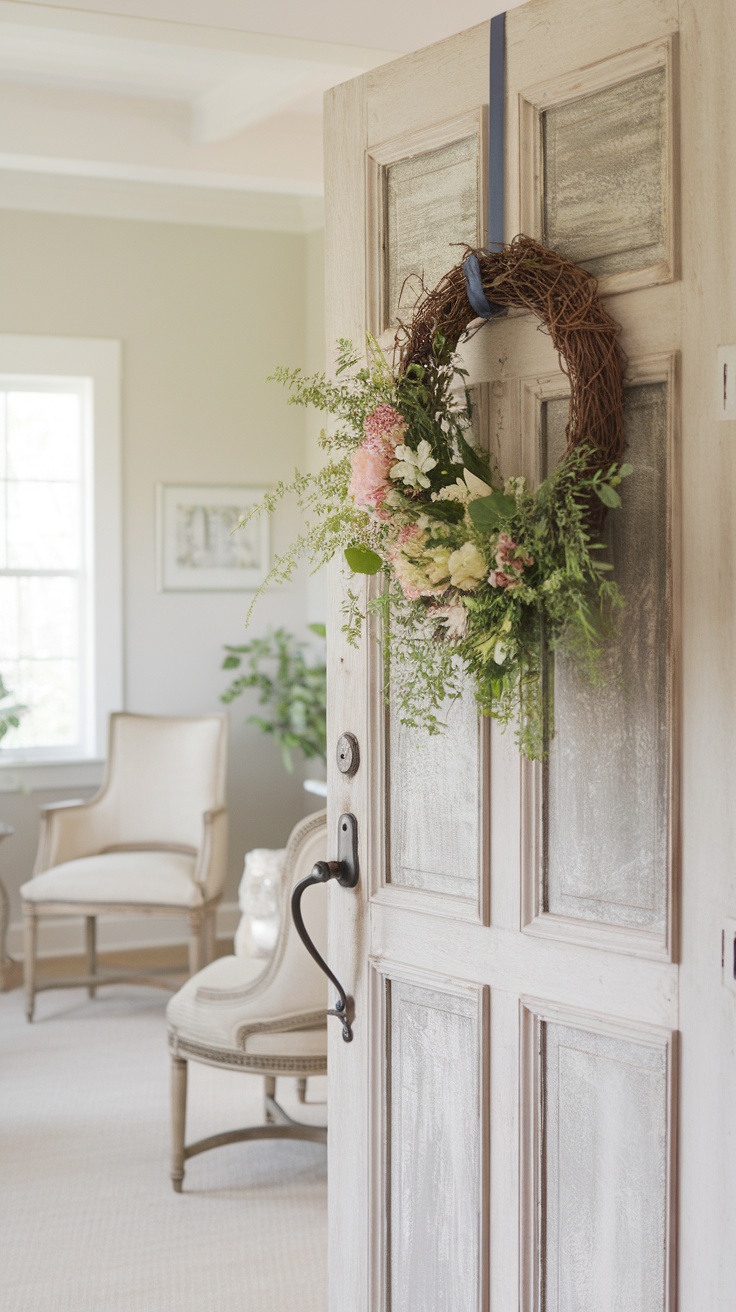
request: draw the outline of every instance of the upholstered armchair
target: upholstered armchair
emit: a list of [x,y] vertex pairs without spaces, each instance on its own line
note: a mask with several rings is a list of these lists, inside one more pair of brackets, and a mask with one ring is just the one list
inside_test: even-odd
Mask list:
[[[96,916],[101,915],[179,915],[188,922],[190,973],[198,970],[214,949],[214,914],[223,889],[227,859],[227,813],[224,806],[227,724],[224,715],[204,718],[169,718],[119,713],[111,716],[106,779],[99,793],[89,801],[45,807],[33,877],[21,887],[25,926],[24,974],[28,1020],[33,1020],[35,993],[41,989],[85,985],[93,997],[99,984],[126,981],[162,984],[160,980],[98,971],[96,959]],[[84,917],[86,925],[86,975],[77,978],[35,981],[38,921],[47,917]]]
[[[327,1072],[326,994],[326,979],[300,942],[291,920],[289,905],[293,885],[308,874],[316,861],[326,859],[326,812],[319,812],[298,823],[291,835],[286,853],[280,900],[279,934],[273,954],[266,963],[242,955],[218,958],[189,980],[169,1002],[167,1012],[172,1068],[172,1184],[177,1193],[182,1190],[186,1160],[211,1148],[246,1140],[274,1138],[326,1141],[326,1129],[292,1120],[276,1100],[277,1078],[296,1078],[300,1102],[305,1100],[308,1077]],[[264,1077],[264,1123],[211,1136],[187,1146],[185,1138],[188,1061]],[[308,931],[320,952],[326,952],[327,918],[326,897],[317,895],[306,902],[303,911]]]

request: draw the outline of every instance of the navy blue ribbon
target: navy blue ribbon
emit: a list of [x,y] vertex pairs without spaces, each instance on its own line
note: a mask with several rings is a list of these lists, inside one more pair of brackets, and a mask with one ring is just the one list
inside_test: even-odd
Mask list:
[[491,19],[490,30],[489,140],[488,155],[488,246],[491,250],[504,244],[504,144],[505,122],[505,14],[501,13]]
[[[491,20],[490,33],[489,139],[488,162],[488,250],[504,246],[504,143],[505,121],[505,14],[501,13]],[[475,253],[469,253],[463,263],[463,273],[468,301],[476,316],[487,320],[505,315],[508,308],[488,301],[483,288],[478,259]]]
[[468,302],[477,316],[486,320],[505,315],[507,311],[507,307],[489,302],[483,290],[481,275],[477,255],[473,251],[466,256],[462,266]]

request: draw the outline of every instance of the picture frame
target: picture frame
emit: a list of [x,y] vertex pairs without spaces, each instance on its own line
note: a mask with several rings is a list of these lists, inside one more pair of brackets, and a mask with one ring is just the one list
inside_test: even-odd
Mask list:
[[266,488],[252,485],[157,484],[156,493],[157,584],[158,591],[255,591],[265,580],[270,568],[270,521],[267,515],[261,515],[236,533],[237,526],[248,511],[263,498]]

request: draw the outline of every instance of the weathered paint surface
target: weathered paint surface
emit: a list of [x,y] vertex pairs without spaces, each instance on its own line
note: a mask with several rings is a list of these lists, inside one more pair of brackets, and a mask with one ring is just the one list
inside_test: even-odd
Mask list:
[[665,203],[667,124],[664,69],[658,69],[617,85],[546,110],[542,117],[544,172],[544,230],[546,243],[599,276],[653,265],[666,258]]

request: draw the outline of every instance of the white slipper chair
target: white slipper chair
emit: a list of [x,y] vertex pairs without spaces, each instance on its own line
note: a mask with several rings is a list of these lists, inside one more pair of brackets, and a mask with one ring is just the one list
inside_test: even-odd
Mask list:
[[[162,984],[162,980],[97,971],[95,942],[96,916],[120,914],[182,915],[188,923],[190,972],[198,970],[213,954],[215,910],[223,889],[227,865],[227,813],[224,807],[227,725],[225,716],[180,719],[119,713],[111,716],[106,779],[100,792],[88,802],[65,803],[44,808],[34,876],[21,887],[25,924],[24,977],[28,1020],[33,1018],[35,994],[40,989],[86,986],[93,997],[99,984],[126,981]],[[38,921],[46,917],[85,917],[86,925],[87,974],[81,978],[35,981]]]
[[[293,885],[307,875],[315,863],[326,858],[326,812],[309,815],[293,829],[287,848],[281,892],[280,927],[275,949],[267,963],[245,956],[228,956],[213,962],[188,981],[170,1001],[167,1010],[172,1068],[172,1184],[177,1193],[182,1191],[185,1161],[208,1149],[236,1142],[266,1138],[301,1139],[326,1142],[326,1129],[291,1120],[276,1101],[277,1077],[295,1077],[301,1102],[305,1100],[307,1077],[327,1072],[326,1008],[328,1004],[325,977],[300,942],[292,923],[289,904]],[[262,1076],[265,1081],[265,1123],[210,1136],[193,1144],[185,1145],[187,1062],[192,1060],[229,1070],[235,1069]],[[320,952],[326,953],[327,918],[326,897],[317,895],[306,900],[303,911],[307,929]]]

